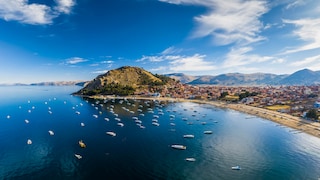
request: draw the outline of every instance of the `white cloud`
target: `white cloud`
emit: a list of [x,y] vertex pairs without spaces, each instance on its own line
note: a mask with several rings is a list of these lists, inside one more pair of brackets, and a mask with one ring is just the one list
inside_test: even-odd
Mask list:
[[105,64],[110,64],[114,63],[114,61],[108,60],[107,61],[103,61],[100,63]]
[[270,63],[273,64],[281,64],[285,62],[286,62],[286,60],[282,58],[277,58],[279,59],[275,59]]
[[7,21],[17,21],[26,24],[38,25],[51,24],[54,18],[58,17],[61,13],[69,14],[70,13],[70,9],[74,4],[75,6],[74,0],[56,0],[57,4],[58,3],[56,7],[52,8],[48,6],[43,4],[33,3],[29,3],[28,0],[0,0],[0,18],[1,18]]
[[284,52],[283,54],[297,53],[298,52],[315,49],[320,48],[320,30],[319,32],[320,26],[320,18],[316,18],[318,19],[310,19],[290,20],[283,20],[284,23],[296,25],[297,29],[293,31],[293,35],[298,37],[298,38],[303,41],[307,43],[303,45],[302,46],[290,49]]
[[57,4],[57,6],[55,8],[57,11],[65,14],[69,14],[71,12],[71,8],[75,5],[75,1],[73,0],[55,0]]
[[180,56],[180,57],[173,60],[174,61],[169,62],[170,66],[169,67],[170,70],[175,72],[188,71],[207,71],[214,70],[217,68],[210,62],[208,62],[203,59],[207,56],[203,55],[196,54],[192,56]]
[[289,9],[304,5],[305,5],[305,1],[303,0],[297,0],[293,2],[288,4],[286,7],[286,9]]
[[182,49],[178,49],[172,46],[168,48],[161,52],[162,55],[166,55],[171,54],[179,53],[183,50]]
[[188,4],[199,5],[207,7],[210,11],[208,14],[195,17],[195,21],[199,24],[193,34],[193,38],[197,38],[209,36],[213,37],[216,44],[225,45],[234,43],[247,44],[260,41],[266,38],[259,35],[260,31],[264,28],[263,23],[258,20],[264,14],[269,11],[268,5],[266,1],[260,0],[249,0],[251,1],[239,0],[228,1],[220,0],[160,0],[160,1],[169,3],[178,4]]
[[70,58],[66,60],[66,64],[73,65],[84,62],[88,61],[88,60],[78,57],[73,57],[71,58]]
[[243,66],[245,65],[259,63],[267,61],[274,60],[274,57],[266,56],[262,56],[255,54],[249,54],[253,49],[250,47],[239,47],[241,48],[234,49],[234,48],[226,55],[226,59],[223,64],[223,67],[226,68]]
[[168,60],[175,60],[180,58],[180,56],[178,55],[167,55],[151,56],[147,56],[143,55],[143,57],[137,60],[136,61],[136,62],[140,62],[148,60],[148,61],[153,62],[160,62]]
[[103,74],[108,72],[110,70],[100,70],[98,71],[94,71],[91,73],[96,74]]
[[315,56],[309,57],[308,57],[301,61],[297,61],[290,64],[292,66],[294,66],[304,68],[306,66],[312,66],[318,63],[319,65],[320,59],[320,55]]

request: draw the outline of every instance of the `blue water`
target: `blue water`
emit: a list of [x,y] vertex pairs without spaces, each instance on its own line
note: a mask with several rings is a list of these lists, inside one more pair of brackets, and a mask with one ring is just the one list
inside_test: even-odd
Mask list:
[[[105,102],[84,99],[69,95],[81,87],[65,87],[9,86],[0,88],[0,179],[169,179],[209,179],[313,179],[317,180],[320,176],[320,139],[279,125],[270,121],[231,110],[221,109],[207,105],[192,103],[180,103],[132,100],[123,101],[121,105],[119,100]],[[177,150],[170,148],[171,144],[181,144],[186,146],[187,150]],[[133,120],[133,116],[138,117],[145,129],[141,129]],[[158,115],[159,126],[152,125],[153,115]],[[194,139],[184,139],[183,134],[194,134]],[[241,165],[241,171],[231,170],[231,166]],[[88,146],[81,149],[78,144],[80,139]],[[117,126],[116,113],[124,126]],[[117,135],[113,137],[106,134],[106,131],[114,131]],[[189,157],[196,158],[195,162],[185,161]],[[78,160],[73,154],[80,154],[83,158]],[[207,130],[213,131],[213,134],[203,134]],[[55,132],[54,136],[49,135],[48,130]],[[28,139],[32,139],[32,145],[27,144]],[[148,108],[152,109],[153,113],[149,112]],[[79,124],[84,123],[84,128]],[[92,115],[98,115],[97,119]],[[136,110],[141,108],[142,112]]]

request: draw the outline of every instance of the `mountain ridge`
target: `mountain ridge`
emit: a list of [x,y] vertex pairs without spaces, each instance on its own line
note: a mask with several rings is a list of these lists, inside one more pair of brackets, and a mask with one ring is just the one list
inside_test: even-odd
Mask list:
[[[320,71],[313,71],[308,69],[304,69],[295,72],[291,74],[285,74],[279,75],[268,73],[254,73],[250,74],[238,73],[232,73],[220,74],[215,76],[211,75],[195,76],[191,76],[181,73],[175,73],[174,75],[170,74],[165,75],[169,77],[174,78],[182,83],[193,85],[214,85],[235,86],[244,85],[248,86],[253,85],[251,86],[258,85],[320,85]],[[189,79],[194,79],[190,81]]]

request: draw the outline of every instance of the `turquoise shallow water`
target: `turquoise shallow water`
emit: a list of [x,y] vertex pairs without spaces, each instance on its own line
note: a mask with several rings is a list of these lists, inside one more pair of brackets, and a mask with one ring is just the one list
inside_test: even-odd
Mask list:
[[[19,86],[17,87],[0,87],[0,179],[209,179],[313,179],[317,180],[320,176],[320,139],[293,130],[263,119],[231,110],[221,109],[206,105],[191,103],[178,103],[134,100],[97,102],[69,95],[81,87],[53,87]],[[170,147],[173,143],[187,146],[186,150],[176,150]],[[78,143],[82,139],[88,147],[83,149],[79,147]],[[241,165],[241,171],[231,170],[231,166]],[[190,139],[182,138],[186,134],[193,134],[194,138]],[[142,122],[139,127],[132,117],[136,117]],[[112,131],[116,133],[115,137],[107,135],[106,131]],[[191,157],[195,158],[196,162],[189,162],[184,159]],[[154,119],[158,120],[159,126],[152,125]],[[73,154],[80,154],[83,159],[77,159]],[[55,132],[53,136],[49,135],[48,130]],[[203,134],[210,129],[213,134]],[[27,144],[28,139],[32,140],[32,145]],[[118,126],[119,120],[124,126]],[[84,128],[79,123],[85,123]]]

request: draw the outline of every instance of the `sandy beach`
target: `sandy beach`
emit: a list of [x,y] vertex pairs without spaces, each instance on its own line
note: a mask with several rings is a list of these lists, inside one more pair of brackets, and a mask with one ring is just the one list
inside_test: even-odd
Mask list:
[[285,126],[295,129],[295,133],[303,132],[319,138],[320,138],[320,123],[306,120],[302,118],[289,115],[289,114],[282,113],[261,108],[259,108],[242,104],[228,103],[217,101],[194,100],[189,99],[177,98],[152,97],[130,96],[125,97],[103,96],[93,96],[89,98],[100,99],[112,99],[116,98],[121,99],[127,98],[128,99],[132,99],[155,100],[164,101],[187,102],[191,102],[203,104],[209,104],[221,108],[225,108],[232,109],[237,111],[246,113],[251,115],[258,116],[270,120],[279,124]]

